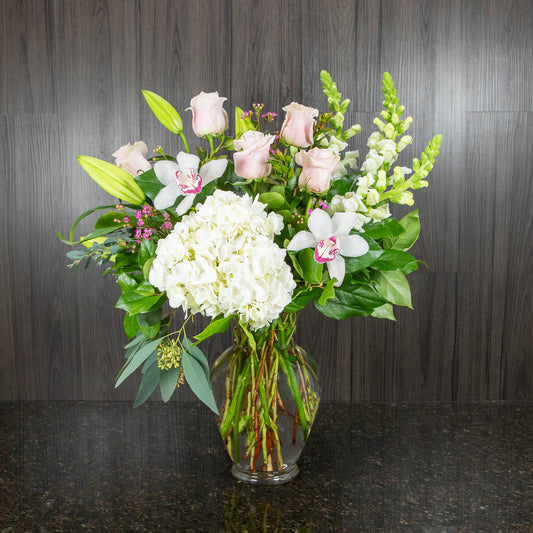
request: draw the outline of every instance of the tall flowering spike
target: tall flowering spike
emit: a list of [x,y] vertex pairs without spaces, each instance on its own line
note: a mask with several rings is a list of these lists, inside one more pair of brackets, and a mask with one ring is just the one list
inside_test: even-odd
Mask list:
[[311,214],[308,220],[308,227],[310,231],[300,231],[292,239],[287,247],[288,251],[299,251],[305,248],[314,248],[314,259],[319,263],[326,263],[330,277],[338,279],[333,286],[341,286],[345,276],[345,261],[343,256],[356,257],[366,254],[369,250],[369,246],[365,239],[360,236],[348,234],[357,222],[355,213],[335,213],[332,218],[322,209],[315,209]]

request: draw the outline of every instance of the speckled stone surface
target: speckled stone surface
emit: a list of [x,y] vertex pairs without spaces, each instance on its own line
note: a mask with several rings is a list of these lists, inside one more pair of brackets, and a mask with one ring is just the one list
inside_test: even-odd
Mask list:
[[533,531],[533,405],[499,404],[450,405],[446,404],[401,405],[381,404],[359,405],[333,404],[320,406],[314,429],[299,462],[300,474],[294,481],[279,487],[253,487],[238,482],[231,477],[229,462],[209,410],[198,403],[153,403],[136,410],[123,403],[50,403],[0,404],[0,532],[146,532],[151,531],[210,532],[357,532],[361,531],[452,532],[461,531],[484,532]]

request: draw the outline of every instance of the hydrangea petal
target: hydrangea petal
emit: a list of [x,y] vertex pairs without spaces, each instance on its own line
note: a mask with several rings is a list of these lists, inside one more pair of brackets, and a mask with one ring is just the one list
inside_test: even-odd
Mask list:
[[182,195],[179,187],[176,182],[174,182],[160,190],[154,200],[154,207],[158,210],[162,210],[172,206],[176,200],[178,196]]
[[345,262],[343,258],[338,254],[333,260],[327,262],[328,272],[331,279],[336,278],[338,281],[334,283],[335,288],[341,285],[344,279],[345,275]]
[[179,168],[177,164],[171,161],[157,161],[154,166],[154,171],[158,179],[162,184],[167,186],[175,183],[175,175]]
[[352,257],[358,257],[367,253],[369,249],[369,246],[366,240],[362,237],[358,235],[345,235],[338,237],[338,239],[340,246],[340,253],[345,256]]
[[330,217],[324,210],[320,209],[315,209],[311,214],[308,220],[308,227],[309,229],[315,237],[315,243],[323,238],[332,234],[332,221]]
[[311,232],[307,231],[300,231],[294,236],[287,247],[287,250],[292,251],[299,251],[306,248],[315,248],[317,240],[315,236]]

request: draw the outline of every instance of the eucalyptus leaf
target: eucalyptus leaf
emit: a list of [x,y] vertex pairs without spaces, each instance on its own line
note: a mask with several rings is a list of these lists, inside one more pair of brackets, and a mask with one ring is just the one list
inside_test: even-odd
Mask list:
[[138,407],[144,403],[151,395],[154,391],[159,383],[160,379],[160,375],[156,360],[150,365],[143,375],[140,385],[137,397],[134,404],[134,408]]
[[135,352],[129,361],[125,364],[118,377],[115,385],[115,389],[117,387],[138,368],[140,367],[157,348],[162,340],[160,339],[156,339],[151,341],[147,341],[139,345]]
[[165,403],[169,401],[175,391],[177,387],[177,383],[180,373],[180,367],[174,367],[168,370],[160,369],[159,382],[161,394],[162,399]]
[[[209,378],[205,371],[205,365],[190,353],[188,349],[184,349],[181,353],[181,360],[186,380],[194,394],[217,415],[219,414],[213,394]],[[202,353],[203,358],[205,358]]]

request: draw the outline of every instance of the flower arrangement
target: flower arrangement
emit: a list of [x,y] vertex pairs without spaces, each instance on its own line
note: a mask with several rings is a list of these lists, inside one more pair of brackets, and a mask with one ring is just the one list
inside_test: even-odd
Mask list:
[[[406,133],[413,118],[402,118],[404,107],[399,103],[391,76],[383,74],[384,111],[374,122],[378,129],[368,138],[368,151],[358,169],[358,151],[347,151],[349,139],[361,131],[360,125],[344,126],[348,105],[327,71],[320,76],[329,109],[325,112],[293,102],[282,109],[286,114],[280,126],[276,114],[255,103],[249,111],[235,107],[234,136],[227,136],[229,119],[218,92],[197,94],[190,102],[193,132],[205,141],[191,154],[180,115],[171,104],[150,90],[142,93],[160,123],[181,138],[182,150],[174,157],[158,146],[150,158],[144,141],[126,145],[114,152],[115,164],[83,155],[77,159],[90,176],[119,202],[84,212],[73,225],[68,240],[59,234],[60,239],[71,246],[82,245],[67,253],[74,267],[94,260],[116,278],[122,294],[115,307],[125,311],[124,330],[130,341],[126,346],[125,363],[117,378],[117,386],[142,367],[142,378],[135,406],[142,404],[159,385],[163,401],[168,401],[178,386],[186,380],[196,395],[218,415],[221,433],[234,461],[243,455],[254,472],[261,457],[263,470],[283,469],[279,418],[286,410],[278,392],[277,375],[285,373],[295,409],[291,422],[306,440],[319,400],[310,383],[316,370],[293,344],[296,313],[312,302],[321,314],[334,319],[365,316],[394,319],[393,305],[412,307],[407,274],[417,269],[419,261],[408,252],[420,233],[420,222],[416,209],[397,221],[390,212],[390,203],[413,205],[413,191],[428,185],[426,179],[438,154],[442,136],[436,135],[409,168],[395,164],[400,153],[413,139]],[[233,320],[241,357],[226,378],[228,388],[220,402],[213,395],[208,362],[198,343],[229,328]],[[73,240],[77,223],[97,210],[104,210],[92,232],[77,241]],[[186,334],[186,323],[196,312],[212,318],[208,326],[192,340]],[[175,327],[175,313],[181,307],[186,319]],[[246,376],[251,383],[246,390],[242,384]]]

